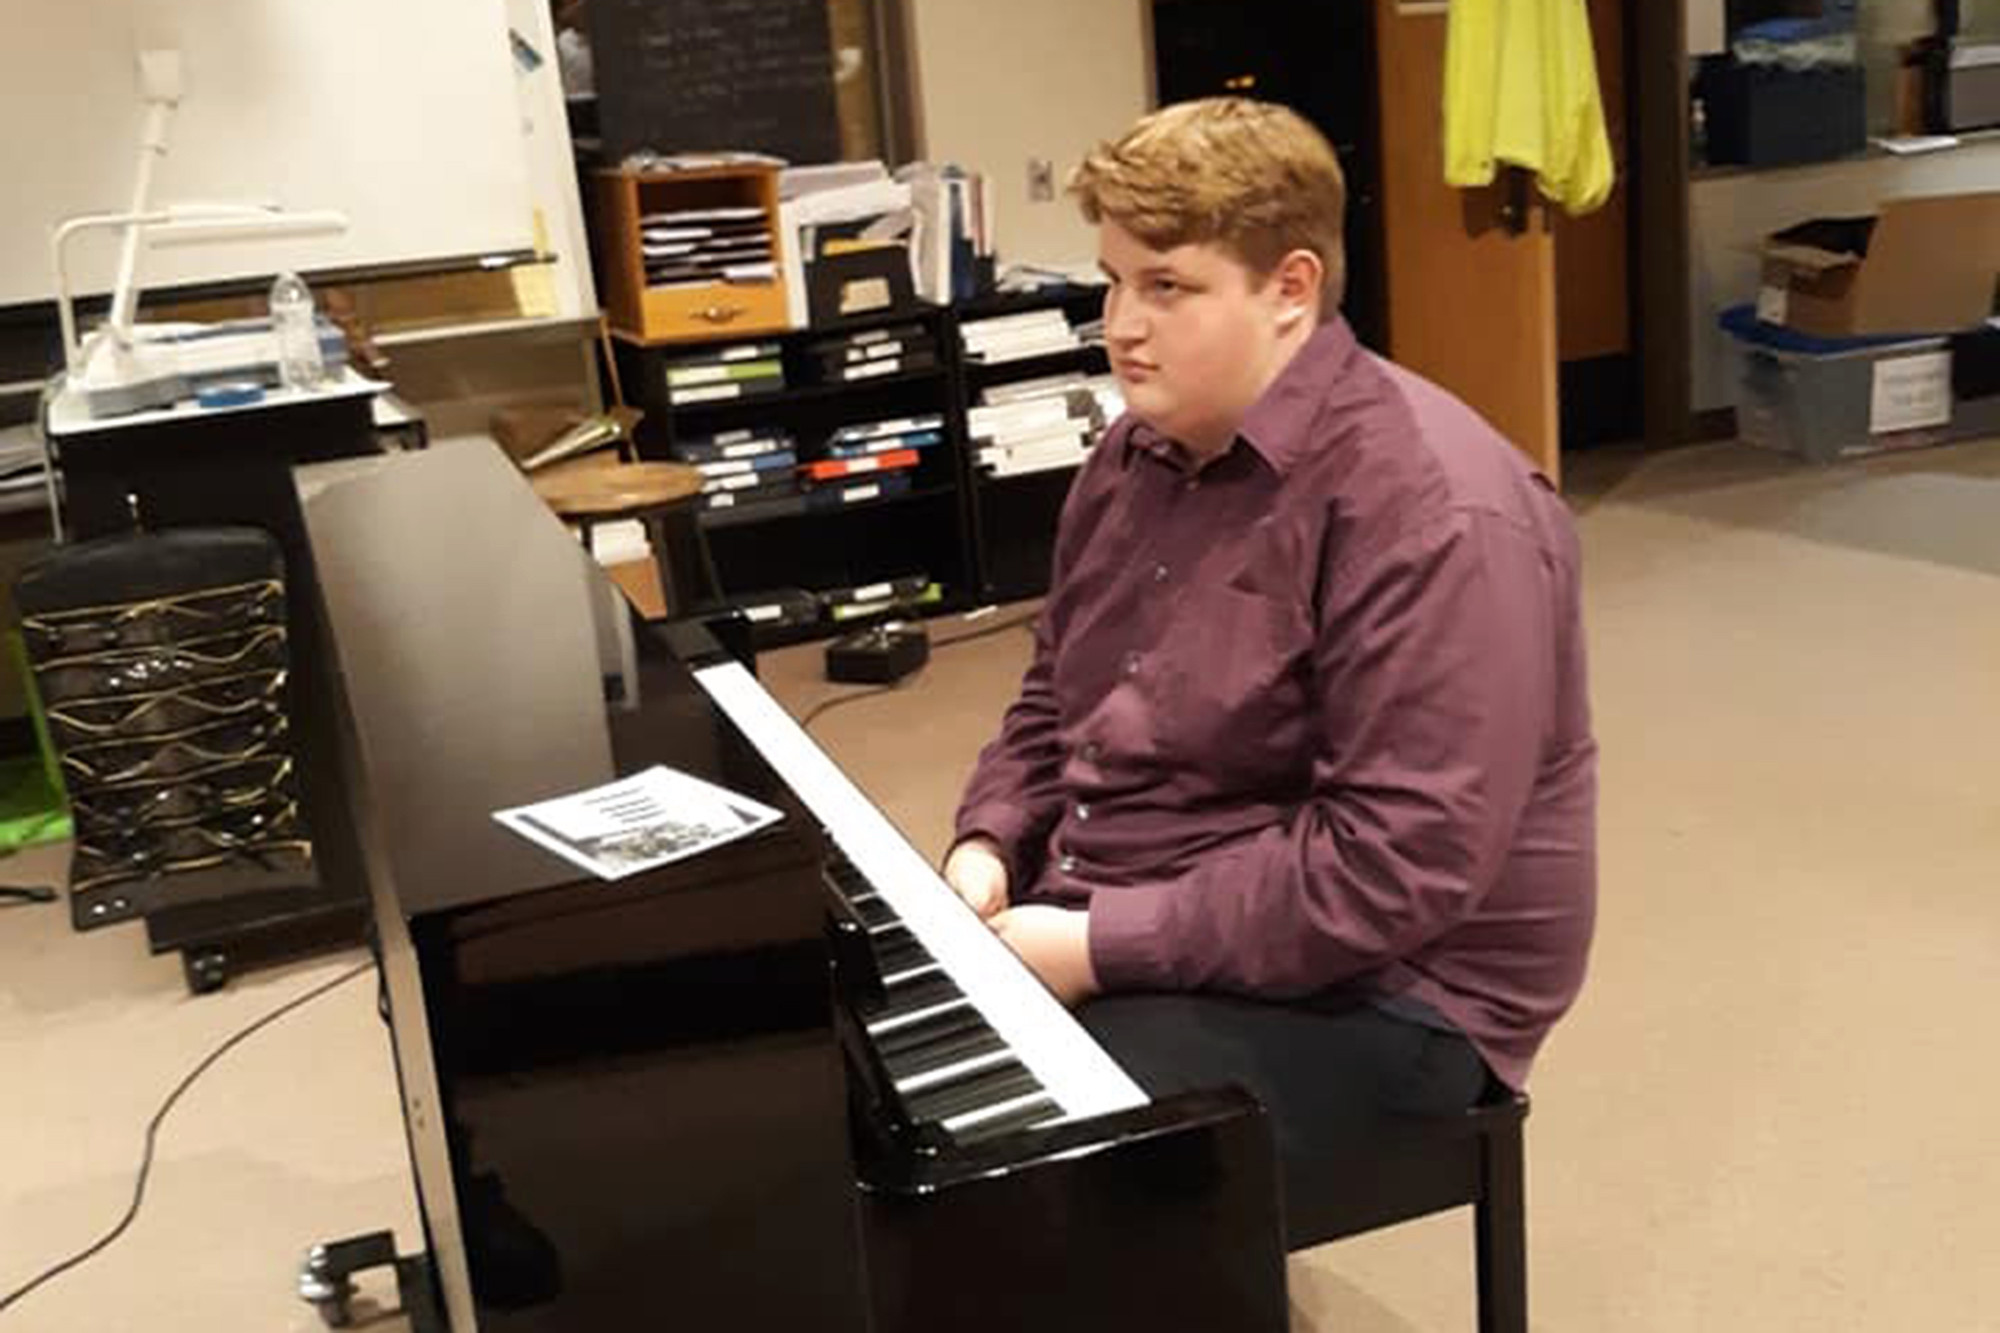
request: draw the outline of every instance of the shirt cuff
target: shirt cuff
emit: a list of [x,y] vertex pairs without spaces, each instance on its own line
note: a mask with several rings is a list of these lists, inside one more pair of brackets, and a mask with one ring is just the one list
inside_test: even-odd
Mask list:
[[1092,894],[1089,907],[1088,938],[1091,963],[1099,988],[1104,992],[1180,990],[1171,954],[1168,927],[1169,890],[1165,886],[1151,885],[1142,887],[1103,888]]

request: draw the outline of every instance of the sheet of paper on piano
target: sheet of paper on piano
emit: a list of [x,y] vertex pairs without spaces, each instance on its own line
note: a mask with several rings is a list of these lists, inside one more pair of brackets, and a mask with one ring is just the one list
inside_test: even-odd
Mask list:
[[743,837],[781,819],[780,811],[661,764],[631,776],[597,787],[494,813],[494,818],[506,828],[608,881],[690,857]]

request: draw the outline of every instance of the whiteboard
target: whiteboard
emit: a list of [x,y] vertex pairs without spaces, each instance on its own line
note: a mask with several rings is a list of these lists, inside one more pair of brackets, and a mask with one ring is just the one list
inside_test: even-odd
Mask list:
[[[526,249],[534,240],[533,208],[504,0],[0,0],[0,274],[0,306],[47,300],[55,295],[48,236],[66,216],[128,209],[144,117],[135,53],[145,47],[181,51],[183,96],[155,177],[151,203],[257,202],[345,212],[350,225],[344,235],[141,250],[141,288],[269,275],[275,271],[359,267]],[[70,244],[71,288],[79,294],[108,291],[115,271],[116,241],[109,233]]]

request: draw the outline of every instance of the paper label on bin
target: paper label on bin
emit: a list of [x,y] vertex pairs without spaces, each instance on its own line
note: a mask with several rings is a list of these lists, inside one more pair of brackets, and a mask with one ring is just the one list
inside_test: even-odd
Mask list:
[[1883,359],[1874,366],[1870,428],[1873,435],[1948,425],[1952,417],[1951,377],[1952,357],[1949,351]]
[[1761,288],[1757,303],[1756,317],[1760,322],[1775,325],[1784,325],[1788,312],[1788,288],[1768,285]]

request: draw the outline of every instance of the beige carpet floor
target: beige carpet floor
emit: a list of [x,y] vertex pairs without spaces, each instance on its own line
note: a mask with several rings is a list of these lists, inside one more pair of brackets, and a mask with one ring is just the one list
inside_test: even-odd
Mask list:
[[[1529,1143],[1532,1318],[1544,1333],[2000,1331],[2000,1080],[1990,1019],[2000,987],[2000,444],[1947,449],[1813,470],[1728,445],[1660,455],[1586,454],[1570,470],[1586,548],[1594,694],[1603,760],[1603,911],[1590,985],[1538,1068]],[[145,1212],[110,1251],[0,1316],[4,1332],[315,1328],[290,1291],[297,1255],[310,1240],[389,1224],[413,1242],[415,1219],[386,1044],[367,982],[346,986],[256,1037],[194,1088],[166,1126]],[[136,929],[71,935],[54,909],[0,908],[0,1291],[89,1240],[124,1207],[145,1118],[183,1070],[222,1035],[353,962],[340,957],[241,979],[219,996],[188,998],[175,960],[146,958]],[[941,850],[957,788],[1026,662],[1027,634],[1016,629],[946,650],[898,695],[828,712],[816,727],[828,747],[926,852]],[[1293,1262],[1295,1328],[1313,1333],[1463,1333],[1471,1328],[1470,1220],[1450,1215],[1323,1248]],[[797,711],[839,691],[818,679],[816,649],[769,658],[772,688]],[[0,881],[35,882],[61,870],[42,853],[0,865]]]

